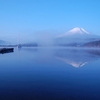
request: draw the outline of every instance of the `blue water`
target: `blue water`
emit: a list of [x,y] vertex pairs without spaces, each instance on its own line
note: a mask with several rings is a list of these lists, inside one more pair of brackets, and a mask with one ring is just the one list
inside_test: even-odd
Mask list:
[[100,100],[100,50],[98,49],[90,49],[60,48],[21,48],[21,50],[16,49],[15,47],[14,52],[10,53],[0,54],[0,100]]

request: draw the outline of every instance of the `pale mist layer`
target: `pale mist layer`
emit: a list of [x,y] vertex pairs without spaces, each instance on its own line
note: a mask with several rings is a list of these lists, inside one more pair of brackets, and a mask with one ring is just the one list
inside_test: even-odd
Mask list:
[[[85,43],[93,41],[98,40],[100,39],[100,36],[95,35],[90,33],[84,29],[82,28],[77,27],[75,28],[74,28],[70,30],[69,31],[64,33],[54,32],[48,32],[44,31],[40,32],[26,34],[22,35],[24,34],[17,34],[16,36],[12,35],[10,38],[9,36],[1,37],[1,39],[0,43],[3,44],[18,44],[37,43],[39,47],[40,46],[80,46],[84,44]],[[59,34],[61,35],[58,35]]]

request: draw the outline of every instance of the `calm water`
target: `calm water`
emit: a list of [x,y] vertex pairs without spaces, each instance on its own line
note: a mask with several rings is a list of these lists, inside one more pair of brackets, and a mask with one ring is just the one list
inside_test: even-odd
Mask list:
[[100,50],[92,49],[78,49],[64,48],[66,49],[60,48],[23,48],[19,51],[16,47],[13,53],[0,54],[0,100],[100,100]]

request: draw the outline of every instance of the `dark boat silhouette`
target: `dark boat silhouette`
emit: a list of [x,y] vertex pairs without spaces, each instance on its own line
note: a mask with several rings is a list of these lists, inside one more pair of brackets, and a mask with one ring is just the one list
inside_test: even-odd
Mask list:
[[0,48],[0,53],[2,54],[7,53],[14,52],[14,48]]

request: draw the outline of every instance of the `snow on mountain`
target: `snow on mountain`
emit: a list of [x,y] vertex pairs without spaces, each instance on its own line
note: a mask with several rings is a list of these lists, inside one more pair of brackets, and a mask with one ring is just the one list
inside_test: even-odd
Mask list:
[[74,46],[81,45],[85,43],[90,42],[95,40],[99,40],[100,38],[100,36],[95,35],[88,32],[84,29],[83,28],[75,27],[77,28],[72,28],[74,29],[70,30],[67,32],[63,34],[56,36],[55,40],[55,44],[58,45]]
[[77,27],[75,28],[74,28],[71,30],[65,33],[58,36],[57,37],[67,36],[74,35],[81,35],[85,34],[86,36],[86,34],[89,35],[90,35],[90,33],[86,31],[86,30],[82,28]]

